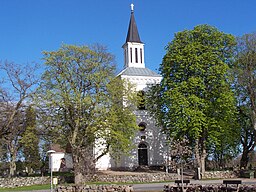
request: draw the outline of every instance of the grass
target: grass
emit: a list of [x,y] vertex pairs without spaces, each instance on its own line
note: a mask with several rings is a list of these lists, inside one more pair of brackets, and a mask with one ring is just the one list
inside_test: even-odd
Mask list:
[[41,190],[45,190],[49,189],[50,191],[50,185],[48,184],[44,184],[46,185],[39,185],[27,186],[12,188],[0,188],[0,192],[5,192],[9,191],[7,192],[16,191],[26,191]]
[[[25,191],[42,190],[50,190],[50,184],[47,184],[43,185],[37,185],[27,186],[12,188],[0,188],[0,192],[8,192],[21,191]],[[166,182],[168,181],[163,181],[161,182],[131,182],[127,183],[115,182],[86,182],[85,185],[109,185],[113,184],[120,185],[125,185],[138,184],[155,183],[161,183]],[[67,184],[65,185],[69,185],[71,184]],[[152,192],[154,192],[153,190]]]
[[89,185],[95,185],[93,184],[98,185],[109,185],[113,184],[118,185],[125,185],[140,184],[148,184],[159,183],[163,183],[174,182],[174,180],[169,180],[171,181],[160,181],[144,182],[135,182],[137,181],[131,182],[96,182],[98,181],[93,182],[89,182],[83,183]]

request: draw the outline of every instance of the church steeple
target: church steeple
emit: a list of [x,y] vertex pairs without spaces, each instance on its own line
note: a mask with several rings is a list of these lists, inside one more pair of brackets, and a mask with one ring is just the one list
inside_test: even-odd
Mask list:
[[128,32],[126,40],[126,44],[128,42],[135,42],[142,43],[140,39],[137,27],[135,20],[134,13],[134,6],[135,5],[131,4],[131,14],[130,21],[129,25]]
[[144,44],[141,42],[137,27],[135,20],[134,13],[134,6],[135,5],[131,4],[131,13],[129,26],[125,44],[123,45],[124,53],[124,61],[125,67],[132,67],[141,68],[145,68],[144,57]]

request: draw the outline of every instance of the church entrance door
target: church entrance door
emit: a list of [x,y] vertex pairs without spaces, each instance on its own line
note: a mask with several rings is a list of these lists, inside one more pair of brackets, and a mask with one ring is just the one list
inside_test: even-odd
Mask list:
[[138,157],[139,165],[148,165],[148,152],[147,145],[145,143],[141,143],[140,145],[139,143],[138,150]]

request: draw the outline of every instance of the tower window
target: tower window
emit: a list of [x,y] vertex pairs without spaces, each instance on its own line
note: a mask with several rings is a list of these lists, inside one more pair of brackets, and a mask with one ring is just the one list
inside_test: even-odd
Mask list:
[[127,57],[127,52],[125,48],[124,53],[124,57],[125,63],[126,65]]
[[130,48],[130,58],[132,64],[132,48]]
[[139,110],[145,110],[145,95],[144,91],[140,91],[137,93],[138,99],[138,105],[137,106]]
[[138,51],[136,47],[135,50],[135,62],[138,63]]
[[143,63],[142,58],[143,58],[142,55],[142,48],[140,48],[140,55],[141,63]]

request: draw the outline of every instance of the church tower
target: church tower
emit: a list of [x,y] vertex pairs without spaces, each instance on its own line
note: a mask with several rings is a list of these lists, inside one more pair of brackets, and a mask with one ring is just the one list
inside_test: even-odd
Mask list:
[[125,43],[122,47],[124,52],[124,69],[116,76],[120,76],[122,79],[126,79],[128,80],[136,85],[136,91],[145,91],[146,87],[150,84],[160,83],[162,77],[158,74],[150,69],[146,68],[144,57],[144,43],[141,41],[136,23],[134,13],[134,6],[135,5],[131,4],[131,12],[129,25]]
[[131,14],[130,21],[129,25],[128,32],[125,44],[123,45],[124,53],[124,66],[127,67],[145,68],[144,53],[144,44],[141,42],[137,27],[135,20],[134,13],[134,6],[135,5],[131,4]]
[[[137,124],[140,128],[133,139],[132,137],[132,142],[135,147],[130,151],[130,155],[121,155],[118,160],[114,159],[109,155],[106,155],[98,161],[96,167],[99,169],[134,169],[141,167],[161,166],[165,165],[166,144],[165,142],[166,136],[162,134],[161,130],[156,124],[155,119],[151,116],[147,110],[145,105],[138,105],[136,110],[133,112],[136,116],[136,120]],[[144,44],[141,40],[139,34],[134,15],[134,6],[132,3],[131,8],[131,12],[129,25],[125,43],[122,47],[124,51],[124,68],[117,76],[122,79],[133,84],[138,95],[144,97],[144,93],[148,90],[149,85],[159,84],[162,78],[160,75],[146,67],[144,57]]]
[[[114,165],[117,167],[133,169],[140,166],[156,166],[163,165],[165,160],[164,154],[166,150],[165,147],[165,136],[161,133],[161,129],[158,127],[156,125],[155,119],[151,116],[147,110],[145,105],[137,105],[137,110],[133,111],[136,116],[136,121],[140,129],[135,136],[133,143],[136,147],[130,152],[131,156],[122,156],[118,164]],[[135,20],[134,11],[134,6],[132,3],[131,8],[131,12],[129,25],[125,43],[122,47],[124,51],[124,69],[117,75],[122,79],[131,83],[135,86],[135,90],[138,94],[138,95],[143,97],[150,85],[159,84],[162,78],[160,75],[146,67],[144,57],[144,43],[141,41],[138,30]]]

